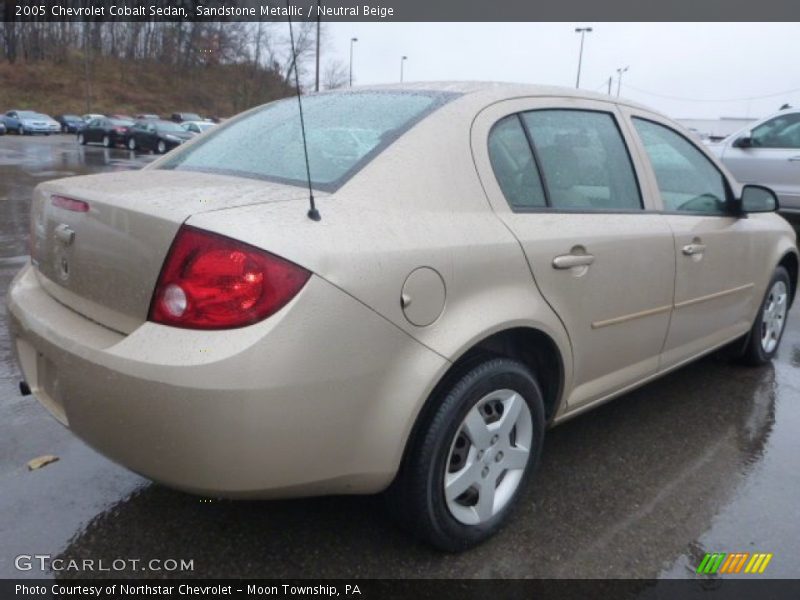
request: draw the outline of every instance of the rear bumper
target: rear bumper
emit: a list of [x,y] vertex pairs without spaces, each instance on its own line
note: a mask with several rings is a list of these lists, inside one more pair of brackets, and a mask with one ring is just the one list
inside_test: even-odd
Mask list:
[[149,478],[186,491],[227,497],[271,497],[342,493],[369,493],[381,490],[392,481],[416,413],[447,362],[344,293],[314,276],[296,298],[276,315],[254,326],[225,332],[190,331],[146,323],[127,336],[108,330],[57,302],[43,290],[29,265],[16,277],[8,293],[11,332],[20,367],[35,396],[67,427],[104,455]]

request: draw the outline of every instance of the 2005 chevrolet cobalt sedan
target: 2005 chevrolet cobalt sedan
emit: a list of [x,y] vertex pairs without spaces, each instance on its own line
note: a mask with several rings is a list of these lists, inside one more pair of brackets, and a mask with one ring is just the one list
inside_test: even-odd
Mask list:
[[775,213],[776,198],[768,188],[738,185],[718,162],[673,122],[642,107],[602,96],[541,87],[470,83],[409,85],[313,95],[303,98],[310,182],[321,218],[309,218],[309,190],[297,98],[252,109],[137,172],[76,177],[43,183],[35,189],[31,217],[31,261],[13,282],[8,297],[15,350],[28,387],[55,417],[100,452],[148,478],[191,492],[230,498],[386,492],[391,507],[411,530],[443,550],[465,549],[494,533],[507,518],[539,460],[545,429],[723,346],[749,364],[767,363],[776,353],[798,282],[798,253],[792,228]]

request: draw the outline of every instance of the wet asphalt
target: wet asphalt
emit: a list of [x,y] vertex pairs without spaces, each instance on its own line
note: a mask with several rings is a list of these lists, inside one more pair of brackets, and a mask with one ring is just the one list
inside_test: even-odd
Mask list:
[[[0,326],[0,578],[136,576],[161,577],[371,577],[480,578],[574,577],[623,578],[690,577],[705,552],[769,552],[775,554],[763,577],[800,578],[800,305],[794,305],[778,357],[771,366],[754,369],[732,365],[716,357],[704,359],[548,432],[541,468],[509,526],[489,542],[462,555],[443,555],[415,542],[388,520],[380,497],[343,497],[261,502],[207,501],[156,485],[103,458],[69,433],[30,397],[21,397],[3,310]],[[127,150],[77,146],[73,136],[27,138],[0,136],[0,295],[3,300],[9,283],[26,259],[29,199],[37,182],[71,175],[141,167],[151,156],[135,156]],[[15,570],[15,556],[47,553],[54,558],[103,560],[107,567],[114,559],[192,559],[193,571],[175,572],[127,566],[122,572]],[[61,459],[37,471],[28,471],[26,462],[46,453]]]

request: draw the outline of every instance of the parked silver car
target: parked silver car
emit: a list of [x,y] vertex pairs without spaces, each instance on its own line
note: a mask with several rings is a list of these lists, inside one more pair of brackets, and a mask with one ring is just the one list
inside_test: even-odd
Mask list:
[[46,135],[60,132],[61,125],[47,115],[33,111],[21,110],[10,110],[0,117],[9,131],[13,131],[20,135],[31,135],[37,133],[42,133]]
[[710,147],[741,183],[759,183],[770,187],[779,196],[781,212],[800,214],[800,109],[789,109],[770,116],[758,122],[753,126],[731,135],[720,144]]

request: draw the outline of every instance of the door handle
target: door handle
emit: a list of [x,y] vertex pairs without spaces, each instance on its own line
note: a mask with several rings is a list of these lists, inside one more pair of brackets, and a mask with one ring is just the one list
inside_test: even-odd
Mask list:
[[800,155],[796,156],[794,156],[789,158],[788,160],[791,162],[800,162]]
[[694,243],[683,246],[682,251],[684,255],[690,256],[694,255],[703,254],[706,248],[706,245],[698,243]]
[[552,266],[557,269],[568,269],[581,266],[588,266],[594,263],[595,257],[589,254],[568,254],[566,255],[557,256],[553,259]]

